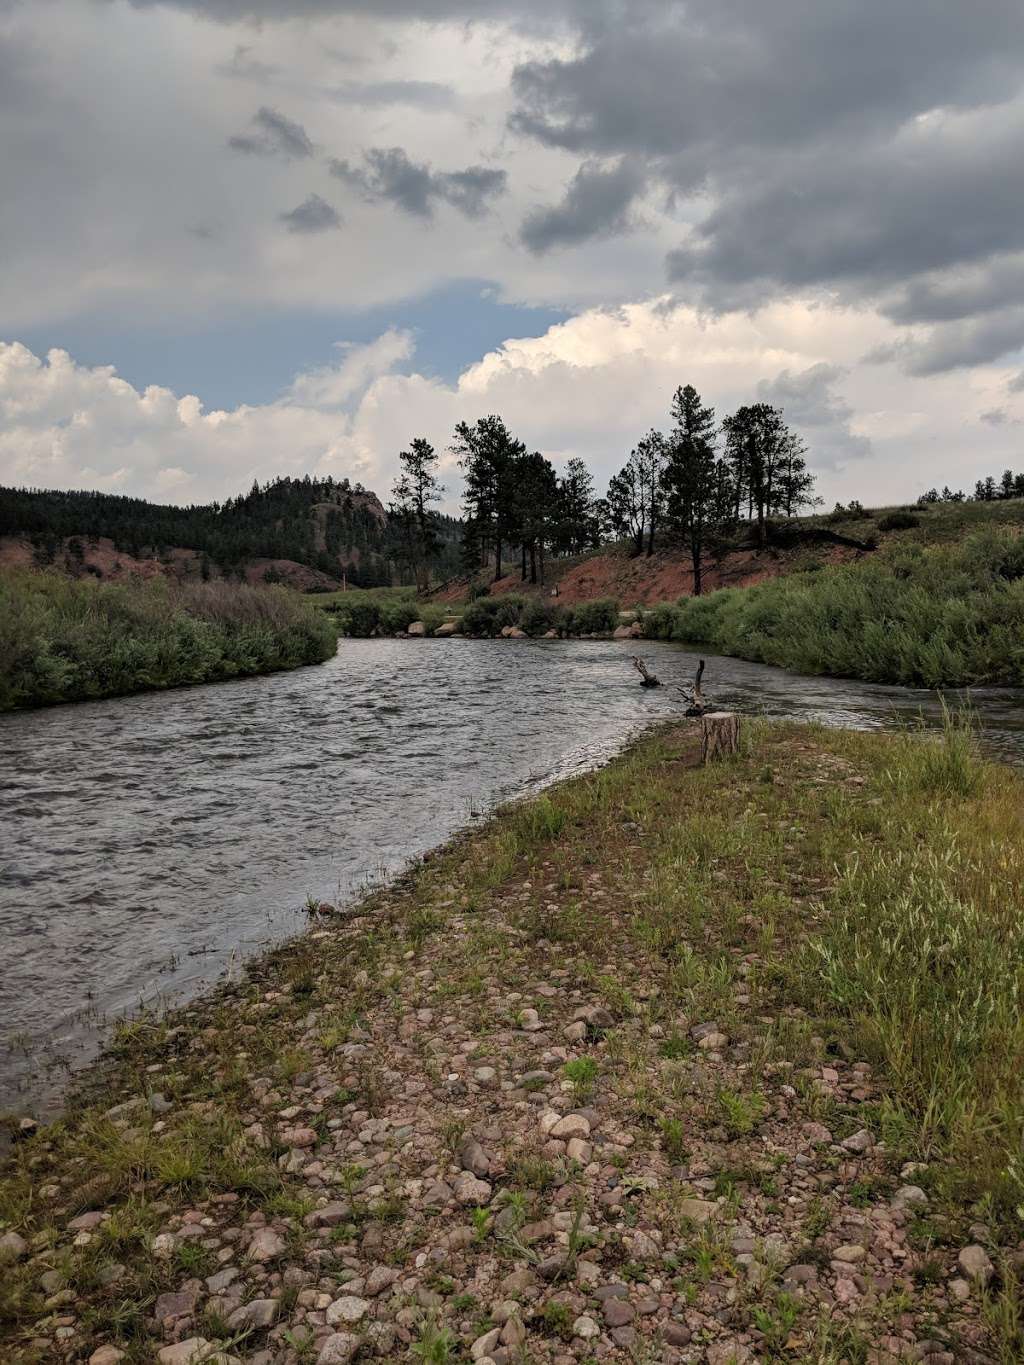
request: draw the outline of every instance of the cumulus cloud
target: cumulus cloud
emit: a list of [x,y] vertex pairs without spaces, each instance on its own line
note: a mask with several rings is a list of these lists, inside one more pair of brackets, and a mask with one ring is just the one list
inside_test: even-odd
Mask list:
[[506,191],[507,174],[504,170],[473,166],[454,172],[434,172],[428,164],[413,162],[402,148],[372,148],[364,154],[362,166],[353,166],[346,160],[332,159],[329,167],[333,176],[356,189],[370,202],[390,202],[410,215],[430,220],[438,201],[446,202],[469,218],[479,217],[484,213],[490,200]]
[[[0,345],[0,479],[15,484],[103,488],[183,501],[221,498],[273,475],[316,472],[355,477],[386,495],[401,451],[413,436],[424,435],[444,454],[446,482],[456,498],[460,481],[447,449],[456,422],[499,411],[523,441],[561,463],[576,455],[587,461],[601,486],[620,467],[640,432],[667,424],[669,396],[678,384],[692,382],[721,415],[758,398],[782,404],[791,425],[804,437],[825,497],[908,498],[936,481],[964,485],[1004,460],[999,428],[981,425],[965,454],[961,437],[964,394],[944,378],[907,380],[890,367],[853,374],[849,362],[863,351],[868,331],[892,324],[848,310],[831,311],[806,303],[773,304],[754,318],[737,313],[711,318],[666,297],[617,309],[594,309],[550,328],[540,337],[507,340],[448,383],[415,371],[413,339],[407,330],[393,328],[365,346],[340,346],[329,364],[300,374],[274,402],[208,412],[197,398],[154,386],[140,392],[108,367],[82,367],[60,350],[41,360],[21,344]],[[999,391],[1010,421],[1018,412],[1005,398],[1005,375],[999,373],[976,390],[977,410],[986,411]]]
[[293,209],[281,215],[281,219],[291,233],[306,234],[315,234],[339,228],[342,220],[336,210],[318,194],[311,193],[303,202]]
[[520,229],[520,238],[530,251],[540,254],[554,247],[576,245],[591,238],[625,230],[629,208],[643,187],[643,173],[624,158],[618,163],[607,168],[592,160],[581,165],[567,187],[563,200],[554,206],[536,209],[527,216]]
[[250,485],[253,479],[316,471],[379,479],[383,473],[350,440],[351,419],[338,414],[340,395],[355,396],[405,354],[407,344],[389,336],[367,348],[347,347],[332,376],[325,371],[299,379],[281,399],[262,405],[243,405],[229,411],[206,411],[195,395],[177,396],[166,388],[151,386],[141,392],[117,375],[113,368],[80,366],[64,351],[52,350],[43,361],[21,344],[0,343],[0,473],[5,482],[21,486],[90,487],[178,501],[224,498]]
[[391,372],[397,366],[412,357],[414,350],[413,334],[407,330],[389,329],[373,342],[361,346],[343,342],[335,345],[341,359],[334,364],[309,371],[297,376],[289,389],[289,398],[305,407],[327,408],[343,406],[367,388],[379,375]]
[[258,110],[252,121],[256,129],[255,133],[235,135],[229,138],[229,147],[244,154],[268,157],[279,156],[289,160],[309,158],[313,153],[313,145],[302,125],[289,119],[274,109],[264,106]]

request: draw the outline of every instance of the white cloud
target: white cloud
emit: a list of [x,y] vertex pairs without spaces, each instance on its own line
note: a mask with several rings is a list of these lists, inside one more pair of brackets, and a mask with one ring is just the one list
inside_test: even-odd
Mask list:
[[297,376],[289,390],[290,398],[303,406],[334,407],[347,403],[381,374],[386,373],[412,356],[414,347],[412,333],[390,328],[374,342],[361,346],[344,343],[335,343],[343,358],[339,364],[316,369]]
[[[64,351],[52,351],[44,362],[20,344],[0,345],[0,482],[25,485],[100,488],[183,502],[225,497],[276,474],[330,473],[360,480],[386,498],[400,450],[421,434],[444,453],[445,477],[453,500],[458,495],[458,472],[447,449],[455,422],[498,411],[522,439],[557,462],[581,455],[604,483],[648,426],[665,424],[670,394],[680,383],[693,382],[721,415],[763,394],[790,405],[790,416],[807,440],[825,499],[901,500],[934,483],[970,486],[978,476],[1020,462],[1013,438],[1014,421],[1024,415],[1024,394],[1006,393],[1011,371],[988,366],[960,376],[907,378],[894,362],[851,368],[864,351],[890,342],[895,328],[878,314],[808,302],[777,303],[757,314],[708,318],[670,299],[654,299],[611,310],[588,310],[535,338],[511,339],[466,369],[453,385],[416,373],[398,373],[414,356],[411,334],[393,329],[365,346],[340,346],[336,363],[299,375],[280,400],[207,413],[197,398],[154,386],[140,392],[107,367],[81,367]],[[1007,423],[995,426],[984,417],[996,408],[1007,412]]]

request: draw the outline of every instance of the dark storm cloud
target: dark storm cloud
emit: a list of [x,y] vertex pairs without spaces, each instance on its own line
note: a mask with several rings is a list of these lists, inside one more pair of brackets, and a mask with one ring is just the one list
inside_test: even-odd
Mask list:
[[397,80],[373,82],[351,80],[329,90],[330,97],[337,102],[364,107],[383,107],[397,105],[416,107],[426,110],[445,110],[454,108],[456,104],[453,88],[442,83],[411,80]]
[[402,148],[374,148],[365,153],[360,167],[343,160],[332,160],[329,167],[333,175],[356,189],[370,202],[389,201],[410,215],[431,219],[437,201],[446,202],[469,218],[482,216],[489,200],[505,192],[507,181],[506,172],[473,165],[457,172],[434,172],[427,163],[413,162]]
[[1005,257],[995,257],[981,264],[976,264],[946,273],[939,272],[912,280],[896,295],[883,301],[883,312],[895,322],[939,322],[955,320],[966,316],[998,310],[1005,306],[1008,298],[1024,298],[1024,254]]
[[287,118],[275,110],[263,105],[251,121],[256,127],[256,133],[232,136],[229,140],[229,145],[233,150],[246,154],[270,157],[279,156],[289,159],[305,159],[313,154],[313,145],[301,124]]
[[621,22],[605,24],[574,58],[527,62],[517,69],[513,83],[521,104],[513,125],[550,144],[584,152],[674,155],[688,150],[708,156],[745,147],[793,146],[816,140],[841,128],[876,129],[938,105],[970,107],[1001,100],[1018,88],[1024,39],[1024,9],[1014,0],[980,0],[967,7],[958,0],[833,0],[816,6],[800,0],[691,0],[687,5],[669,4],[624,11]]
[[292,210],[281,215],[281,221],[285,223],[289,232],[300,234],[315,234],[339,228],[341,224],[341,218],[334,208],[317,194],[311,193],[305,201]]
[[[669,272],[672,279],[699,278],[727,294],[735,287],[805,286],[854,280],[876,289],[928,272],[989,260],[1024,245],[1024,190],[1017,170],[1024,117],[985,138],[985,156],[979,155],[977,118],[940,120],[934,128],[908,127],[887,143],[861,145],[840,157],[828,144],[801,154],[782,153],[768,162],[753,161],[732,184],[722,187],[719,204],[698,225],[692,241],[669,256]],[[918,284],[915,295],[909,285],[889,307],[893,317],[902,322],[917,321],[915,297],[928,317],[927,284]],[[952,283],[945,288],[945,307],[952,307],[957,293]],[[973,287],[974,298],[988,286],[976,277]],[[962,299],[968,312],[971,298]]]
[[252,56],[252,46],[239,44],[236,48],[230,61],[224,62],[216,68],[219,74],[235,79],[250,81],[257,84],[266,84],[281,71],[279,67],[262,61]]
[[917,376],[927,376],[950,370],[994,362],[1007,355],[1024,347],[1024,304],[1015,304],[995,313],[941,324],[933,328],[924,339],[910,341],[902,351],[902,363],[908,372]]
[[[1024,186],[1017,164],[1024,135],[1024,4],[1019,0],[596,0],[130,0],[138,9],[166,5],[229,24],[345,15],[420,22],[502,21],[524,30],[552,30],[571,54],[522,61],[514,73],[511,128],[526,140],[569,152],[584,164],[562,203],[536,209],[521,226],[521,240],[534,252],[632,228],[629,210],[644,178],[681,222],[677,248],[667,258],[668,275],[688,298],[714,310],[756,307],[777,295],[822,290],[877,307],[894,323],[916,329],[892,354],[916,373],[990,361],[1024,345]],[[338,165],[335,172],[365,193],[427,219],[437,202],[457,202],[457,189],[399,153],[379,152],[380,164]],[[366,105],[389,102],[387,91],[353,83],[337,97]],[[462,211],[474,215],[503,185],[465,189]],[[593,165],[626,164],[638,188],[617,187]],[[242,150],[260,151],[260,138],[241,137]]]
[[839,366],[820,363],[798,373],[783,369],[772,381],[762,381],[758,386],[758,399],[782,408],[788,424],[813,444],[815,466],[836,468],[853,458],[862,458],[872,453],[869,439],[851,432],[850,426],[855,411],[845,398],[833,391],[846,372]]
[[[881,299],[884,312],[900,323],[939,322],[1005,306],[1008,294],[1024,303],[1024,273],[1006,259],[1024,250],[1024,181],[1018,171],[1024,111],[1009,104],[1024,88],[1024,7],[1016,0],[892,4],[890,0],[834,0],[816,7],[803,0],[691,0],[690,4],[622,14],[622,22],[593,28],[573,58],[525,62],[515,71],[512,129],[543,144],[591,156],[625,155],[668,193],[670,206],[693,224],[667,262],[670,280],[686,283],[711,308],[750,307],[787,291],[838,287],[846,297]],[[1024,341],[1006,317],[980,324],[964,346],[943,335],[913,355],[914,365],[961,364]],[[942,278],[948,271],[973,272],[965,281]]]
[[560,204],[535,210],[527,216],[520,229],[520,238],[530,251],[540,254],[554,247],[574,245],[595,237],[622,231],[626,228],[628,211],[644,182],[643,172],[625,160],[606,169],[596,162],[583,163],[568,186]]

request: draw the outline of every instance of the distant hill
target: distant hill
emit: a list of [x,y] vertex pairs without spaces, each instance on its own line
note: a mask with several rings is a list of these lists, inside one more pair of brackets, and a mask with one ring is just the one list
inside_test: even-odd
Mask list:
[[[289,584],[306,590],[333,589],[343,582],[364,587],[387,585],[396,579],[389,516],[375,493],[347,480],[305,478],[280,478],[224,502],[184,507],[151,503],[142,499],[92,492],[0,488],[0,562],[59,568],[76,576],[88,573],[105,579],[134,574],[169,574],[182,579],[228,577]],[[441,517],[442,556],[437,570],[443,578],[455,568],[460,522]]]

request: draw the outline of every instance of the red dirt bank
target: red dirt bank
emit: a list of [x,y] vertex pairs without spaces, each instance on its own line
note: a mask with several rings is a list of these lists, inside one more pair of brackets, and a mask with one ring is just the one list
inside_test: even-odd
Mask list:
[[[692,595],[693,577],[688,559],[678,552],[658,552],[650,557],[632,558],[620,551],[610,549],[567,564],[555,562],[549,565],[545,587],[522,582],[518,570],[491,584],[491,593],[534,593],[548,595],[556,585],[560,601],[570,605],[610,597],[627,606],[639,603],[648,605]],[[706,563],[703,573],[703,592],[709,592],[718,588],[750,586],[793,571],[807,561],[807,548],[761,551],[745,549],[729,553],[719,562]],[[814,559],[819,563],[840,563],[857,557],[863,552],[847,546],[830,545],[815,548]],[[437,601],[457,603],[466,599],[468,586],[463,579],[447,585],[434,595]]]

